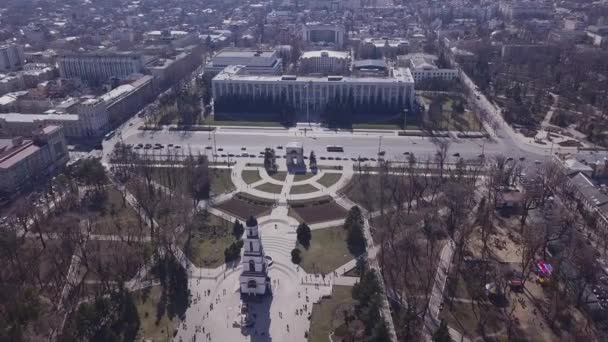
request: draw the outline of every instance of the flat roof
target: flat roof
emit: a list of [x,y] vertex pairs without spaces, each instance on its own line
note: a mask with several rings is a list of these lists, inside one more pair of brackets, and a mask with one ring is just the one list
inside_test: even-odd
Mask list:
[[301,56],[301,58],[308,58],[321,57],[324,55],[322,54],[327,54],[327,57],[336,58],[347,58],[349,57],[349,53],[344,51],[322,50],[318,51],[310,51],[304,52]]
[[20,144],[15,146],[12,139],[0,139],[0,169],[8,169],[12,167],[17,164],[24,159],[40,150],[38,146],[34,145],[31,140],[22,140]]
[[288,82],[292,82],[333,83],[413,83],[414,81],[411,71],[407,68],[392,68],[392,75],[387,77],[343,77],[339,80],[329,80],[328,77],[302,76],[292,77],[284,80],[282,75],[260,75],[238,74],[244,66],[228,66],[221,72],[215,76],[213,80],[222,81],[234,80],[235,81],[248,81],[271,82],[283,83]]
[[4,119],[8,122],[25,122],[32,123],[37,120],[45,120],[68,121],[79,121],[79,116],[75,114],[33,114],[11,113],[0,113],[0,119]]
[[217,53],[213,58],[236,58],[234,57],[243,58],[252,58],[256,57],[265,58],[270,58],[275,54],[275,50],[266,50],[244,49],[232,49],[224,49]]

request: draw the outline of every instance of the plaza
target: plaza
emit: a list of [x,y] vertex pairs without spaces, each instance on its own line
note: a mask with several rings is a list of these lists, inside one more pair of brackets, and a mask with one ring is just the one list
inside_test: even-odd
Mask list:
[[[304,184],[314,184],[319,189],[310,193],[292,196],[301,200],[316,198],[322,194],[338,197],[337,190],[348,181],[353,172],[347,172],[336,182],[326,188],[317,182],[324,175],[323,171],[305,180],[294,182],[294,174],[287,173],[284,181],[279,181],[269,176],[263,169],[259,171],[261,179],[252,184],[247,184],[242,177],[243,171],[261,169],[238,162],[232,169],[231,175],[235,187],[234,191],[219,196],[213,200],[215,206],[230,199],[235,193],[248,192],[261,198],[276,201],[275,207],[267,214],[257,218],[258,229],[265,255],[271,260],[268,264],[268,276],[270,280],[270,292],[264,295],[242,297],[240,278],[243,273],[243,263],[227,264],[212,269],[196,267],[184,255],[182,261],[186,264],[189,275],[189,286],[192,296],[191,304],[185,315],[185,320],[178,324],[176,341],[306,341],[310,323],[309,318],[315,303],[325,296],[331,296],[333,285],[353,285],[359,278],[344,276],[345,272],[351,270],[355,265],[356,260],[352,259],[329,274],[309,273],[291,261],[290,251],[296,246],[296,229],[299,223],[295,218],[289,215],[287,201],[291,199],[290,187]],[[280,195],[254,189],[255,185],[269,182],[282,186]],[[247,303],[248,308],[254,323],[250,326],[241,326],[241,311],[243,303]],[[209,212],[231,222],[242,218],[210,206]],[[310,225],[313,230],[330,228],[341,223],[344,219]],[[286,172],[286,163],[282,161],[279,165],[279,172]],[[345,206],[349,206],[348,202],[340,200]],[[245,254],[248,247],[245,243]]]

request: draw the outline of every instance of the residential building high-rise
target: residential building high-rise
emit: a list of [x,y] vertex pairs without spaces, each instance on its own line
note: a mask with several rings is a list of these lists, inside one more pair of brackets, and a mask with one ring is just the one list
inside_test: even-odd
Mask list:
[[58,61],[60,76],[64,78],[77,78],[85,82],[93,85],[97,85],[110,82],[113,78],[124,79],[133,74],[141,72],[144,66],[143,58],[141,54],[131,53],[88,53],[86,54],[73,54],[60,56]]
[[7,44],[0,46],[0,72],[7,72],[19,70],[23,67],[25,58],[24,57],[23,46],[16,44]]

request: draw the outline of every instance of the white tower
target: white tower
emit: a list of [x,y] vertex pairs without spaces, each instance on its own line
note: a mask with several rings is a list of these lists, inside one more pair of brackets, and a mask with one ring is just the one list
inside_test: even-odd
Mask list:
[[247,221],[244,240],[244,251],[242,259],[243,270],[240,276],[240,285],[242,294],[255,295],[265,295],[270,285],[270,279],[267,274],[268,268],[258,230],[258,222],[252,215]]

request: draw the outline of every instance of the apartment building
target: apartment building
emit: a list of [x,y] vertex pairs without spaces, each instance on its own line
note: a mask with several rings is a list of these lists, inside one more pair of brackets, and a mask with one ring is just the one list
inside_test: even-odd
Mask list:
[[14,71],[22,69],[25,60],[24,56],[23,47],[17,44],[7,44],[0,46],[0,72],[7,72]]
[[70,79],[76,78],[93,85],[97,85],[109,82],[114,78],[121,79],[125,79],[130,75],[141,72],[144,66],[142,54],[133,53],[91,53],[63,55],[58,58],[59,71],[61,77]]
[[[67,144],[63,132],[63,128],[59,126],[48,125],[32,131],[25,135],[30,138],[26,139],[21,136],[15,136],[7,138],[0,138],[0,192],[9,193],[16,191],[25,186],[28,182],[33,181],[40,177],[44,177],[66,164],[68,157]],[[0,123],[0,134],[2,131],[2,123]]]

